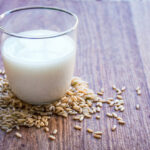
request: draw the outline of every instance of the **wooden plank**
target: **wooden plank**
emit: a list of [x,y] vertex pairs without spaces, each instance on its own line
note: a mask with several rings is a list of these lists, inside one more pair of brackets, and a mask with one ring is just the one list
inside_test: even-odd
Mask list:
[[[40,149],[46,150],[50,149],[57,150],[83,150],[101,150],[124,150],[128,149],[137,150],[149,150],[150,144],[150,116],[149,87],[150,89],[149,76],[150,58],[148,50],[149,50],[149,14],[150,2],[116,2],[84,1],[44,1],[40,0],[38,4],[53,6],[57,6],[62,8],[66,8],[76,13],[79,17],[80,22],[78,32],[78,41],[77,60],[75,74],[90,82],[90,87],[97,91],[102,87],[106,90],[104,97],[110,97],[114,95],[114,93],[111,88],[112,84],[116,84],[119,88],[124,85],[128,88],[126,92],[123,96],[125,97],[125,112],[119,115],[123,117],[126,122],[126,126],[117,126],[117,132],[111,132],[111,128],[113,124],[116,124],[115,120],[110,119],[105,116],[107,112],[112,112],[112,108],[104,106],[101,112],[101,119],[96,121],[95,117],[89,120],[85,120],[81,125],[83,129],[81,132],[73,129],[75,122],[71,120],[71,117],[64,119],[60,117],[53,117],[50,121],[49,128],[50,126],[50,133],[54,128],[58,128],[58,134],[56,140],[52,142],[48,140],[47,135],[42,130],[38,130],[34,128],[23,128],[21,131],[23,138],[19,140],[14,136],[14,132],[7,135],[1,131],[0,134],[0,149],[5,150],[19,150],[17,149],[26,150],[42,150]],[[0,0],[0,12],[11,9],[15,7],[34,4],[37,4],[37,1],[28,1],[26,0],[22,1],[16,0],[12,1],[4,1]],[[102,130],[104,133],[101,140],[96,140],[91,135],[86,133],[86,128],[89,127],[95,130]],[[137,96],[134,89],[139,85],[142,89],[142,96]],[[135,110],[135,106],[138,102],[141,108],[139,111]]]

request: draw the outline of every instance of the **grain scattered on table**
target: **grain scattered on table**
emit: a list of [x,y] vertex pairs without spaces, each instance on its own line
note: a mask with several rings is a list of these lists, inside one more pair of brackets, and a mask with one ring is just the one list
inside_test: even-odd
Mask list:
[[82,129],[81,126],[77,125],[76,125],[73,127],[77,130],[81,130]]
[[58,131],[56,130],[58,129],[54,129],[52,134],[55,135],[56,135]]
[[89,128],[87,128],[87,132],[92,133],[93,133],[93,130]]
[[51,135],[50,135],[47,137],[51,140],[55,140],[57,138],[55,136]]
[[101,135],[94,134],[93,137],[99,139],[101,138]]
[[96,119],[100,119],[100,116],[96,116]]
[[15,133],[16,137],[21,138],[22,138],[22,134],[18,132]]
[[139,110],[140,109],[140,105],[138,104],[136,104],[136,109]]
[[95,131],[94,134],[98,135],[102,135],[104,133],[101,131]]
[[116,125],[112,125],[114,126],[110,129],[113,131],[115,131],[117,127]]

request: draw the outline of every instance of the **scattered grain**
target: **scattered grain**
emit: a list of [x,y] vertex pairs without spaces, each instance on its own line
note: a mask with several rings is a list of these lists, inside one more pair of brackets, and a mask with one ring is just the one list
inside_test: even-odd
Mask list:
[[84,120],[84,116],[82,115],[79,120],[82,121]]
[[109,101],[114,101],[114,98],[110,98],[112,97],[106,99]]
[[119,103],[120,105],[124,105],[124,100],[120,100]]
[[121,108],[120,108],[121,113],[122,112],[126,109],[122,106]]
[[116,85],[112,85],[112,89],[115,90],[116,90]]
[[75,116],[74,115],[73,120],[79,120],[80,118],[80,116]]
[[114,109],[116,111],[118,111],[119,109],[116,105]]
[[123,92],[127,89],[126,88],[124,85],[121,89],[122,93]]
[[98,101],[102,103],[107,103],[107,100],[101,99]]
[[119,120],[118,123],[122,125],[126,124],[125,123],[125,121],[121,120]]
[[11,129],[7,129],[6,132],[9,133],[13,130]]
[[136,109],[139,110],[140,109],[140,105],[138,104],[136,104]]
[[114,126],[110,129],[113,131],[115,131],[117,127],[116,125],[112,125]]
[[100,92],[97,92],[98,95],[103,96],[104,93]]
[[97,135],[102,135],[104,133],[101,131],[97,131],[93,133]]
[[22,138],[22,135],[18,132],[15,133],[16,137],[21,138]]
[[101,88],[100,92],[101,90],[101,93],[104,93],[104,88]]
[[101,138],[101,135],[94,134],[93,137],[99,139]]
[[56,135],[57,133],[57,129],[54,129],[53,133],[51,134]]
[[87,128],[87,132],[92,133],[93,133],[93,130],[89,128]]
[[140,89],[139,85],[136,89],[136,91],[139,91]]
[[102,105],[102,102],[98,102],[97,101],[96,106],[102,107],[103,103]]
[[54,140],[56,139],[56,137],[52,135],[49,135],[49,139]]
[[113,101],[108,100],[107,99],[107,104],[109,104]]
[[120,117],[115,118],[118,120],[124,120]]
[[115,103],[112,101],[109,105],[110,107],[114,106]]
[[[47,127],[49,122],[50,116],[54,114],[64,117],[66,117],[69,115],[75,115],[74,119],[81,121],[84,119],[84,114],[86,118],[91,118],[91,114],[93,114],[97,112],[100,112],[100,107],[102,107],[102,102],[101,102],[99,97],[95,94],[94,94],[93,90],[89,89],[88,86],[87,82],[84,81],[79,78],[75,77],[73,77],[70,88],[67,91],[61,99],[51,104],[49,104],[37,106],[29,104],[23,102],[14,95],[10,89],[8,82],[8,80],[3,78],[3,77],[4,76],[0,77],[0,92],[3,92],[1,96],[0,105],[0,114],[4,114],[0,118],[0,128],[8,132],[14,128],[16,127],[18,130],[20,126],[32,127],[34,126],[38,128],[45,127]],[[92,107],[93,102],[99,102],[97,107]],[[77,115],[80,114],[80,116]]]
[[124,99],[123,98],[121,95],[117,95],[116,98],[120,100]]
[[96,116],[96,119],[100,119],[100,116]]
[[119,95],[123,94],[122,93],[122,91],[120,90],[116,93]]
[[114,116],[110,113],[105,114],[109,117],[113,117]]
[[[71,82],[71,86],[70,87],[61,99],[51,104],[36,106],[22,102],[21,100],[16,97],[10,89],[9,84],[4,71],[2,71],[3,77],[0,78],[0,92],[2,93],[0,103],[0,114],[4,114],[0,117],[0,128],[6,131],[7,132],[11,132],[15,126],[18,130],[21,126],[31,127],[36,126],[34,127],[40,128],[44,127],[44,132],[49,132],[49,128],[47,127],[49,122],[50,116],[54,114],[64,117],[68,117],[68,115],[75,115],[73,119],[81,121],[86,117],[87,118],[91,118],[94,113],[99,112],[103,104],[101,103],[106,103],[110,106],[114,106],[115,104],[115,109],[120,110],[121,112],[120,104],[123,108],[124,101],[122,99],[121,92],[124,91],[126,87],[122,87],[122,91],[120,89],[116,89],[116,86],[114,85],[111,87],[116,91],[118,95],[117,96],[119,100],[115,100],[112,98],[107,98],[107,100],[102,99],[93,92],[93,90],[89,89],[88,86],[87,82],[83,81],[79,78],[78,77],[74,77]],[[113,113],[107,113],[106,115],[109,117],[113,117],[117,119],[119,124],[125,124],[125,123],[122,119],[118,119],[117,114]],[[56,138],[54,135],[58,133],[57,132],[56,128],[52,133],[53,135],[49,135],[50,140],[55,140]],[[96,131],[93,136],[96,138],[101,138],[102,132],[100,131]],[[81,130],[81,126],[77,125],[73,127],[77,130]],[[20,133],[16,132],[15,135],[20,138],[23,136]],[[104,91],[103,87],[99,93],[99,95],[103,95]],[[92,133],[93,131],[94,130],[88,128],[86,132]],[[100,116],[96,116],[96,119],[100,119]],[[97,103],[94,105],[93,107],[93,103]]]
[[47,127],[45,127],[44,130],[45,132],[49,132],[49,128]]
[[73,127],[77,130],[81,130],[81,126],[77,125]]
[[85,114],[83,115],[87,118],[91,118],[93,116],[89,114]]
[[117,114],[116,113],[112,113],[112,116],[115,118],[117,118]]
[[99,112],[100,112],[100,107],[96,107],[96,111]]
[[137,93],[139,95],[141,95],[141,90],[138,90]]
[[122,92],[119,88],[116,88],[117,95],[118,93],[119,95],[123,93]]

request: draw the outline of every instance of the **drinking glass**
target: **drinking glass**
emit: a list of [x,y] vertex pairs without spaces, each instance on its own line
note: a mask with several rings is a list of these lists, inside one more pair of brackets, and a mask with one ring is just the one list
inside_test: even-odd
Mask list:
[[1,41],[1,52],[2,58],[4,65],[5,70],[9,83],[11,89],[17,97],[26,102],[33,104],[40,104],[49,103],[62,97],[67,89],[69,88],[72,76],[73,76],[75,62],[76,48],[76,34],[78,24],[78,20],[77,16],[73,13],[63,9],[57,8],[38,6],[33,6],[31,7],[26,7],[18,8],[5,12],[0,15],[0,21]]

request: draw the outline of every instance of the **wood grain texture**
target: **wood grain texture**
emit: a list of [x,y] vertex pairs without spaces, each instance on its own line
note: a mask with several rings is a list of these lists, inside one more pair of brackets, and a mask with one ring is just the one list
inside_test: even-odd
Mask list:
[[[124,85],[128,88],[124,95],[125,99],[125,113],[117,113],[123,117],[126,122],[126,126],[117,126],[116,132],[111,132],[112,125],[116,123],[115,120],[110,119],[105,116],[107,112],[111,112],[112,108],[104,106],[101,112],[101,120],[96,120],[94,116],[89,121],[88,119],[81,123],[82,131],[74,131],[73,126],[78,123],[71,120],[71,117],[64,119],[60,117],[52,117],[49,124],[50,130],[51,131],[56,128],[58,129],[58,134],[56,140],[52,142],[48,140],[47,135],[42,130],[33,128],[23,128],[21,131],[23,138],[19,140],[14,136],[14,131],[10,134],[6,134],[0,130],[0,150],[149,150],[150,148],[150,89],[150,35],[149,37],[150,30],[150,2],[146,1],[142,2],[136,1],[129,2],[129,1],[118,2],[100,1],[81,1],[69,0],[71,1],[35,0],[15,0],[11,1],[7,0],[0,0],[0,13],[13,8],[22,6],[26,6],[34,4],[39,5],[55,6],[68,9],[77,14],[80,22],[78,30],[78,41],[77,60],[75,74],[82,77],[82,78],[90,83],[90,87],[97,91],[102,87],[104,87],[105,91],[104,97],[110,97],[114,95],[114,93],[111,88],[112,83],[120,87]],[[104,133],[101,140],[94,139],[91,135],[86,133],[86,128],[89,127],[95,130],[102,130]],[[141,96],[136,96],[135,89],[137,86],[141,86],[142,92]],[[135,108],[136,103],[139,103],[141,108],[138,112]]]

